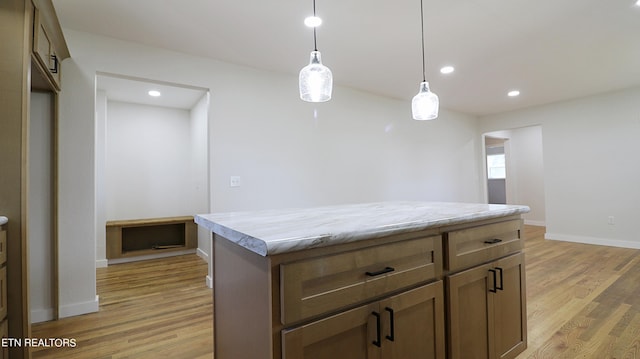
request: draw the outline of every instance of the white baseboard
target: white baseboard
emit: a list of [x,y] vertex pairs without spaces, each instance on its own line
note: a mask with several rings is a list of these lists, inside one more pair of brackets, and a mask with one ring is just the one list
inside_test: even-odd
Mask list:
[[618,240],[595,237],[584,236],[568,235],[564,234],[552,233],[547,232],[545,235],[545,239],[551,240],[555,240],[579,243],[588,244],[607,246],[626,248],[635,249],[640,249],[640,242],[634,241]]
[[69,317],[76,316],[89,313],[98,312],[99,308],[99,297],[97,294],[94,301],[90,301],[86,302],[60,305],[58,314],[59,318],[64,318]]
[[199,248],[198,247],[196,254],[204,260],[205,262],[209,263],[209,255],[204,251]]
[[[197,250],[197,255],[210,265],[209,259],[209,255],[204,251],[199,248]],[[206,279],[206,284],[208,288],[213,288],[213,280],[211,276],[207,274]]]
[[96,260],[96,268],[104,268],[108,266],[108,260],[106,259],[98,259],[100,260]]
[[52,308],[49,308],[45,309],[32,309],[30,312],[30,320],[32,324],[44,322],[53,320],[54,318],[54,309]]
[[108,262],[109,265],[115,264],[126,263],[145,260],[163,258],[188,254],[192,254],[196,253],[196,249],[188,249],[186,250],[174,251],[154,254],[148,255],[139,256],[123,258],[109,259]]
[[543,228],[546,224],[545,221],[529,220],[525,219],[524,222],[525,225],[538,226],[542,226]]

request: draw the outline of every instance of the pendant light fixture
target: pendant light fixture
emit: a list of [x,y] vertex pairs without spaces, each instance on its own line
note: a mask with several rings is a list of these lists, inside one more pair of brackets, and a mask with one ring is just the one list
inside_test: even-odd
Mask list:
[[[322,64],[321,59],[321,55],[317,48],[316,28],[319,24],[318,20],[314,25],[312,23],[314,39],[314,49],[311,53],[310,58],[310,63],[301,70],[299,74],[299,84],[300,98],[305,101],[310,102],[325,102],[331,99],[332,89],[332,74],[330,69]],[[313,0],[313,18],[319,20],[316,15],[316,9],[315,0]]]
[[421,12],[422,58],[423,80],[419,86],[419,92],[412,100],[412,114],[414,120],[432,120],[438,118],[439,104],[438,96],[429,90],[429,84],[426,80],[425,57],[424,23],[423,0],[421,0],[421,6],[420,8]]

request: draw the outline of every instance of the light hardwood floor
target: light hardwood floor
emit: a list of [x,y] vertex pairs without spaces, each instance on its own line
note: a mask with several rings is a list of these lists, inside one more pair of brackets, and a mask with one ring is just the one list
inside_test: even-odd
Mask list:
[[213,357],[213,339],[212,323],[213,309],[212,290],[206,287],[207,263],[194,254],[147,261],[114,265],[97,270],[97,291],[100,298],[100,312],[33,325],[32,336],[36,338],[76,338],[77,344],[76,348],[32,350],[32,358],[96,359],[105,358],[164,358],[181,359]]
[[[640,358],[640,250],[615,248],[544,240],[544,227],[525,226],[525,256],[527,275],[528,333],[529,348],[518,359],[558,358],[619,359]],[[75,349],[48,349],[33,352],[33,358],[75,358],[82,359],[115,358],[175,358],[184,359],[213,357],[212,300],[211,290],[205,287],[206,264],[194,255],[118,265],[98,269],[98,293],[100,297],[100,312],[33,326],[33,337],[42,338],[61,337],[76,338],[78,345]]]
[[525,254],[527,277],[528,321],[528,349],[517,359],[532,358],[574,358],[613,359],[640,358],[640,250],[609,247],[544,240],[544,227],[525,227]]

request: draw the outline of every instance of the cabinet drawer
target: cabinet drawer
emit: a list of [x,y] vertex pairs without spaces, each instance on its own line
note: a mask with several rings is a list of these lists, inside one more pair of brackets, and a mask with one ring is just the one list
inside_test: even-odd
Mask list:
[[441,236],[430,236],[356,250],[328,256],[313,258],[281,265],[280,269],[281,281],[281,319],[283,324],[288,324],[369,300],[397,290],[439,278],[442,272],[442,249]]
[[522,220],[513,220],[453,231],[446,233],[444,243],[446,253],[445,258],[445,267],[450,271],[456,271],[493,260],[522,250],[523,244],[520,233],[522,224]]
[[6,262],[7,256],[7,247],[6,249],[7,242],[7,238],[6,234],[7,232],[3,230],[0,230],[0,265],[2,265]]

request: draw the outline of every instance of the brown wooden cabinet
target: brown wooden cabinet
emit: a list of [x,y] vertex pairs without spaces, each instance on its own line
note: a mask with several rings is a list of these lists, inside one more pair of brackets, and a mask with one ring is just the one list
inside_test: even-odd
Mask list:
[[501,268],[502,272],[502,288],[493,296],[495,311],[494,309],[495,339],[496,357],[503,359],[514,358],[527,348],[527,323],[526,296],[525,261],[523,252],[500,260],[495,263],[496,268]]
[[445,358],[444,337],[444,310],[442,281],[438,281],[364,306],[350,310],[292,329],[283,331],[282,338],[283,359],[333,359],[337,358],[402,359]]
[[50,13],[56,15],[50,0],[33,0],[34,5],[33,22],[33,34],[32,49],[34,61],[33,66],[39,70],[38,73],[37,81],[45,82],[45,85],[41,84],[37,84],[36,88],[47,88],[51,87],[56,91],[61,91],[61,72],[60,63],[64,58],[69,57],[68,51],[57,18],[51,16]]
[[517,253],[504,258],[451,275],[447,277],[447,286],[449,309],[449,333],[448,337],[449,359],[475,359],[514,358],[526,348],[527,343],[526,320],[526,303],[524,257],[524,253]]
[[[7,238],[6,227],[3,223],[0,227],[0,338],[9,338],[8,330],[7,309],[7,282],[6,259],[7,259],[6,252]],[[8,347],[0,347],[0,359],[4,359],[8,358]]]
[[375,335],[375,325],[372,313],[379,312],[379,304],[375,303],[350,310],[283,332],[282,359],[330,359],[343,357],[347,358],[380,359],[380,349],[373,345],[372,339]]
[[288,325],[315,316],[333,312],[342,308],[370,301],[375,298],[440,278],[442,273],[441,236],[427,236],[376,246],[284,263],[280,267],[282,323]]
[[[48,53],[57,55],[58,63],[70,56],[51,0],[1,0],[0,5],[0,41],[3,45],[3,59],[0,63],[0,72],[2,76],[0,83],[0,141],[4,149],[0,152],[0,163],[3,163],[2,182],[0,189],[0,214],[10,218],[7,228],[7,259],[6,263],[7,277],[8,336],[12,338],[26,338],[30,336],[29,302],[28,227],[31,218],[27,207],[30,170],[30,162],[25,154],[29,148],[30,140],[27,129],[31,127],[30,107],[32,90],[47,91],[54,94],[54,108],[58,100],[56,93],[60,90],[59,81],[55,80],[45,68],[34,51],[34,43],[39,37],[40,28],[34,28],[36,9],[39,23],[44,25],[50,43]],[[15,346],[8,349],[12,358],[29,358],[29,348],[24,346]],[[43,52],[46,47],[44,43],[39,43]],[[56,193],[54,177],[52,191]],[[54,114],[54,121],[57,121],[57,109]],[[54,205],[52,219],[56,216]]]
[[383,316],[382,327],[382,359],[400,359],[445,358],[445,333],[444,328],[445,322],[443,281],[439,281],[383,300],[380,304],[380,312]]
[[[445,358],[444,293],[442,278],[442,237],[435,229],[325,247],[286,253],[263,257],[237,245],[218,235],[214,235],[214,255],[215,357],[221,359],[319,359],[323,358],[400,359]],[[251,345],[247,345],[247,338],[251,338]]]
[[526,348],[526,314],[524,257],[522,253],[521,220],[517,215],[502,218],[466,223],[330,246],[263,256],[238,245],[216,233],[213,238],[214,292],[214,339],[215,357],[219,359],[324,359],[347,358],[370,359],[402,359],[447,358],[466,359],[513,358]]
[[197,248],[197,227],[193,220],[193,216],[181,216],[179,217],[172,217],[110,221],[106,221],[106,259],[116,259],[136,257],[161,253],[167,253]]

